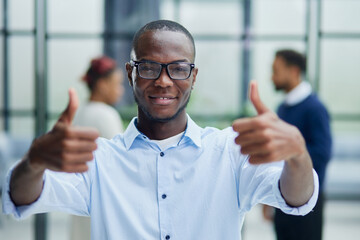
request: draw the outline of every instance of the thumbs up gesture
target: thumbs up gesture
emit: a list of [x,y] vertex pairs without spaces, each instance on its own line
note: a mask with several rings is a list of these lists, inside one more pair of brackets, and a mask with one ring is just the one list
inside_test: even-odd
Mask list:
[[82,172],[87,171],[88,168],[86,163],[93,159],[93,152],[97,147],[95,141],[99,135],[96,129],[84,127],[75,127],[71,125],[78,106],[78,98],[74,89],[69,89],[69,102],[67,107],[61,115],[54,127],[50,132],[34,140],[28,153],[29,162],[32,167],[39,170],[49,169],[54,171],[73,172]]
[[235,131],[239,134],[235,139],[236,144],[241,145],[241,154],[249,154],[249,162],[253,164],[259,164],[283,160],[289,160],[300,156],[307,152],[305,142],[299,130],[295,127],[281,120],[274,112],[270,111],[260,99],[256,82],[252,81],[250,84],[250,92],[249,96],[251,101],[257,112],[257,116],[254,117],[235,120],[232,126],[234,131]]

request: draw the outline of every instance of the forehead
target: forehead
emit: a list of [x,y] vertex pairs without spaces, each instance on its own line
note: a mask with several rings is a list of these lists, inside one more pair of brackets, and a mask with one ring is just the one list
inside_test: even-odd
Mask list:
[[140,36],[135,51],[135,56],[137,60],[143,60],[141,59],[151,60],[159,62],[170,62],[180,60],[184,60],[192,62],[194,57],[194,52],[192,43],[188,37],[184,33],[171,31],[161,30],[152,30],[144,33]]

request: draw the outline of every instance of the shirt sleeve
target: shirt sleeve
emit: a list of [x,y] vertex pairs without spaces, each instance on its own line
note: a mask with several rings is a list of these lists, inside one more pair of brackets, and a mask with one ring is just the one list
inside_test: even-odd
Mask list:
[[43,189],[39,198],[33,203],[28,205],[16,206],[10,198],[9,185],[13,167],[8,173],[4,184],[2,196],[2,205],[4,214],[12,214],[17,219],[23,219],[33,214],[42,213],[53,211],[63,211],[71,214],[83,216],[89,216],[89,208],[90,182],[89,173],[65,173],[55,172],[48,170],[45,171],[43,179],[44,182]]
[[[285,213],[293,215],[305,215],[311,211],[315,205],[318,197],[319,183],[317,173],[313,169],[314,185],[314,191],[311,197],[307,203],[299,207],[292,207],[287,204],[280,191],[279,182],[282,171],[284,165],[284,161],[277,162],[257,165],[250,164],[248,161],[248,157],[241,154],[239,146],[234,143],[230,149],[230,155],[233,161],[232,166],[234,167],[235,177],[237,183],[238,201],[240,211],[245,212],[249,211],[254,206],[259,203],[269,205],[280,209]],[[233,138],[231,142],[234,142]]]

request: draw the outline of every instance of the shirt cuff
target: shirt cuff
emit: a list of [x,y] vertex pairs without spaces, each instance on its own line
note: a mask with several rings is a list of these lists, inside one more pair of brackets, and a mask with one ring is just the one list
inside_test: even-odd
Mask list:
[[287,214],[294,215],[299,215],[303,216],[309,213],[314,207],[317,201],[319,192],[319,183],[318,176],[315,170],[313,169],[314,186],[314,190],[312,195],[308,202],[303,205],[299,207],[292,207],[287,204],[281,194],[279,186],[278,181],[275,181],[273,185],[273,190],[276,198],[279,204],[280,209],[285,213]]
[[12,200],[10,196],[10,181],[13,170],[18,163],[16,163],[9,171],[7,175],[3,186],[2,199],[2,203],[3,213],[6,214],[12,214],[16,219],[20,220],[26,218],[31,215],[35,213],[39,213],[43,211],[39,211],[43,196],[47,194],[45,192],[49,190],[45,187],[46,170],[43,178],[44,183],[43,184],[43,188],[40,197],[34,202],[28,205],[16,206]]

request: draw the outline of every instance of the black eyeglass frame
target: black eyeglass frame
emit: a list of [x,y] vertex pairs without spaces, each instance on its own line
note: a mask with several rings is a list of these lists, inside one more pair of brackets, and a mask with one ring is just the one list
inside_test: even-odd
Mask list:
[[[157,80],[160,76],[164,67],[165,67],[167,75],[168,75],[170,79],[175,80],[184,80],[188,79],[191,75],[192,71],[195,67],[195,65],[194,63],[182,62],[173,62],[165,64],[166,63],[160,63],[153,61],[138,61],[130,60],[130,64],[132,67],[136,67],[137,71],[137,74],[142,78],[150,80]],[[161,66],[161,68],[157,77],[152,78],[148,78],[141,76],[141,73],[140,75],[138,65],[142,63],[153,63],[157,64]],[[173,78],[170,74],[168,68],[169,65],[174,64],[178,64],[176,63],[186,64],[190,66],[190,68],[189,75],[185,78],[177,79],[179,78]]]

